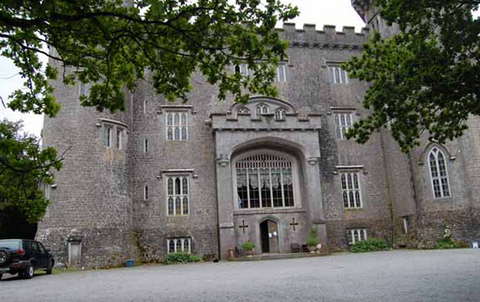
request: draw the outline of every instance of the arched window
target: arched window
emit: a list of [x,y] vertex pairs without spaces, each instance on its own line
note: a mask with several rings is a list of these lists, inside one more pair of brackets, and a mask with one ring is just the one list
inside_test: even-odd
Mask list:
[[287,111],[283,108],[280,108],[275,111],[275,119],[278,120],[285,120],[286,112]]
[[272,208],[292,207],[295,205],[294,196],[294,186],[293,167],[292,162],[283,156],[266,153],[260,153],[243,158],[235,163],[236,179],[236,188],[238,204],[238,208],[242,209],[255,208]]
[[167,210],[168,216],[184,216],[189,215],[189,200],[190,202],[189,193],[189,189],[188,176],[172,176],[167,178]]
[[263,104],[258,104],[256,108],[256,116],[257,118],[261,118],[262,114],[268,114],[269,112],[269,107],[267,105]]
[[428,156],[430,175],[433,192],[435,198],[443,198],[450,197],[450,191],[448,177],[448,173],[446,163],[446,156],[439,148],[435,147],[429,152]]

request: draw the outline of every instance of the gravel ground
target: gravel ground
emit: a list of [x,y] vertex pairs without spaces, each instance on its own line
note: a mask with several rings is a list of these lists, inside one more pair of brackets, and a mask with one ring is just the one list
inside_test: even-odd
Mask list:
[[480,250],[463,249],[457,250],[412,251],[394,251],[359,254],[340,254],[324,257],[247,262],[231,262],[160,266],[149,266],[104,270],[71,272],[47,275],[40,271],[32,280],[23,280],[5,274],[0,283],[0,296],[2,301],[152,301],[354,301],[437,301],[480,301]]

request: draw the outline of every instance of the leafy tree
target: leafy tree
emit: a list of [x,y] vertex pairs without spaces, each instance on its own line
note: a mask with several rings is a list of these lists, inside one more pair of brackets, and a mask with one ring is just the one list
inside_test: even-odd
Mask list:
[[61,167],[61,160],[57,158],[57,152],[52,148],[47,148],[43,150],[40,148],[39,141],[36,137],[21,133],[22,126],[20,122],[10,122],[5,120],[0,122],[0,212],[8,212],[11,208],[24,215],[29,222],[36,222],[44,216],[49,200],[45,198],[40,184],[53,184],[53,177],[50,170],[54,169],[59,170]]
[[[298,12],[296,8],[281,4],[279,0],[237,0],[232,4],[227,0],[125,0],[67,0],[2,0],[0,4],[0,50],[3,56],[11,59],[20,70],[21,76],[25,78],[25,89],[14,91],[9,107],[22,112],[44,113],[53,117],[59,109],[53,96],[53,88],[49,80],[56,79],[60,68],[63,83],[69,85],[79,81],[83,83],[94,83],[88,97],[81,97],[82,104],[102,110],[107,109],[112,111],[125,109],[124,88],[133,90],[138,79],[144,79],[146,69],[153,71],[153,85],[158,93],[166,96],[168,100],[185,99],[191,89],[190,75],[197,70],[204,74],[209,83],[218,85],[220,99],[226,98],[227,91],[233,93],[237,101],[246,101],[249,97],[247,91],[258,94],[275,95],[275,90],[271,84],[275,75],[275,66],[286,54],[287,43],[280,40],[274,28],[277,21],[285,21],[296,16]],[[238,72],[232,72],[230,67],[246,62],[254,72],[254,76],[243,76]],[[44,67],[39,59],[40,54],[49,57],[54,64]],[[49,47],[50,51],[45,50],[44,45]]]
[[397,23],[401,32],[390,38],[383,38],[375,31],[368,43],[363,46],[363,52],[361,58],[354,58],[344,65],[350,76],[373,83],[365,95],[364,107],[371,110],[371,114],[354,125],[347,135],[364,144],[374,132],[389,123],[393,137],[397,140],[402,150],[406,152],[419,144],[419,139],[424,132],[432,139],[442,143],[460,136],[467,128],[466,120],[473,115],[480,116],[480,18],[474,18],[471,12],[478,9],[480,0],[376,0],[375,4],[379,6],[381,15],[389,25]]

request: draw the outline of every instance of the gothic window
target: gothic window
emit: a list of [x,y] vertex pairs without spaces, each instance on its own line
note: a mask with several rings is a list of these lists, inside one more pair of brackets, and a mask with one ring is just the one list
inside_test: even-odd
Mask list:
[[348,84],[348,75],[346,71],[344,70],[339,66],[334,65],[328,67],[330,83],[335,84]]
[[341,172],[341,181],[342,197],[344,208],[348,209],[357,208],[362,208],[361,189],[360,185],[359,172]]
[[352,113],[335,113],[334,115],[335,119],[335,123],[336,135],[337,139],[345,139],[346,137],[346,132],[352,125]]
[[263,104],[260,104],[256,106],[256,117],[259,118],[263,115],[261,114],[265,114],[269,113],[269,107],[267,105]]
[[248,64],[240,64],[239,69],[240,69],[240,73],[243,77],[244,76],[252,75],[252,70],[249,69]]
[[104,136],[104,146],[107,147],[111,147],[112,141],[112,133],[113,127],[109,125],[104,125],[103,130],[104,128],[104,133],[103,138]]
[[167,239],[167,246],[168,254],[177,253],[181,253],[190,254],[191,252],[191,238],[170,238],[172,239]]
[[356,243],[357,242],[367,240],[367,230],[365,229],[350,229],[348,230],[347,231],[347,238],[348,236],[349,245],[352,245]]
[[235,163],[236,179],[236,187],[238,204],[238,208],[242,209],[263,208],[277,208],[292,207],[295,205],[294,198],[293,169],[292,162],[281,156],[265,153],[249,156],[240,160]]
[[188,112],[168,112],[166,116],[166,137],[168,141],[184,141],[188,140]]
[[280,108],[275,111],[275,119],[278,120],[285,120],[286,114],[286,110],[284,108]]
[[168,216],[185,216],[189,215],[189,181],[187,176],[172,176],[167,178],[167,212]]
[[238,109],[237,113],[241,115],[250,115],[250,110],[246,107],[242,107]]
[[448,177],[448,173],[446,163],[446,158],[444,153],[438,148],[434,147],[429,153],[428,160],[429,158],[429,165],[431,182],[434,195],[435,198],[443,198],[450,197],[450,191]]
[[285,65],[279,65],[277,68],[277,76],[276,81],[279,82],[286,82],[286,69]]

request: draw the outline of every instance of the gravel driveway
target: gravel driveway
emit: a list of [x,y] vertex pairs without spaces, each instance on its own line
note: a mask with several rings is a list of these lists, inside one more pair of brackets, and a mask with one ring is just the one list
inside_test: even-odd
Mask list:
[[204,301],[390,301],[463,301],[480,301],[480,250],[463,249],[459,250],[410,251],[403,250],[360,254],[340,254],[324,257],[248,262],[231,262],[160,266],[147,266],[106,270],[72,272],[50,275],[39,272],[31,281],[5,276],[0,282],[0,296],[2,301]]

